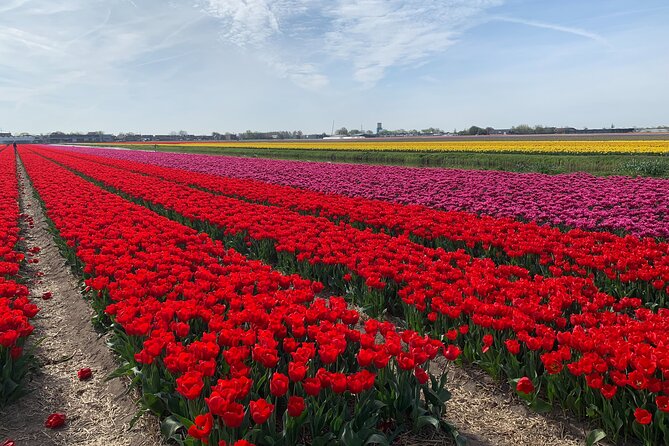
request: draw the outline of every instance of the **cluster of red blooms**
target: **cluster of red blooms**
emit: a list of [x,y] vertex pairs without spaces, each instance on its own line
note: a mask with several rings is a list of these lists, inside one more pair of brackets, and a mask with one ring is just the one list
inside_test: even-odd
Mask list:
[[[47,155],[72,168],[126,193],[174,211],[194,221],[208,222],[230,234],[248,234],[252,240],[272,240],[279,252],[290,253],[312,265],[337,265],[362,278],[369,290],[383,290],[388,282],[396,284],[399,296],[406,305],[422,314],[429,327],[443,329],[471,324],[483,340],[482,355],[492,347],[505,350],[509,355],[539,358],[547,379],[565,371],[582,379],[582,385],[600,393],[602,403],[615,397],[621,388],[635,393],[638,404],[657,410],[658,414],[668,411],[669,377],[669,311],[661,308],[656,312],[645,309],[640,299],[625,297],[618,299],[603,292],[595,286],[591,278],[557,274],[553,277],[533,276],[524,268],[508,265],[497,265],[489,259],[473,258],[462,251],[448,252],[440,248],[434,249],[414,243],[404,234],[394,237],[387,234],[358,229],[343,221],[336,223],[326,218],[300,214],[286,207],[262,205],[206,192],[183,185],[187,183],[215,190],[215,177],[209,177],[209,183],[201,183],[189,172],[190,180],[168,181],[160,178],[175,170],[124,162],[125,170],[50,151]],[[450,329],[448,339],[453,342],[482,342],[471,334],[464,340]],[[600,243],[591,238],[593,245],[602,245],[607,238],[613,240],[616,236],[603,234]],[[621,259],[619,265],[629,264],[630,259]],[[630,415],[634,408],[624,407]],[[354,214],[355,207],[345,212]],[[142,175],[130,171],[142,171]]]
[[403,374],[417,386],[428,383],[427,363],[443,352],[443,342],[410,331],[398,332],[392,324],[369,319],[363,323],[358,312],[348,308],[344,298],[315,298],[324,285],[292,275],[283,275],[258,261],[252,261],[206,236],[105,191],[35,154],[25,151],[20,154],[31,179],[58,231],[84,264],[87,285],[109,302],[105,310],[130,338],[130,345],[139,346],[133,358],[148,375],[154,370],[163,378],[156,389],[145,383],[144,391],[164,395],[165,385],[193,404],[178,406],[201,409],[179,415],[195,420],[187,433],[203,442],[230,442],[233,429],[267,424],[270,415],[297,417],[317,404],[340,404],[335,395],[357,396],[371,392],[383,392],[378,379],[388,380]]
[[[10,149],[5,149],[0,152],[0,370],[7,370],[12,379],[20,379],[20,376],[14,376],[14,369],[10,363],[18,360],[23,351],[22,346],[25,338],[32,333],[33,328],[29,321],[39,311],[37,306],[31,303],[28,298],[28,290],[25,286],[14,281],[13,278],[18,274],[20,262],[24,259],[24,255],[16,251],[16,246],[19,240],[19,222],[18,190],[15,153]],[[0,404],[8,397],[0,386]]]
[[433,242],[447,241],[444,246],[480,247],[485,250],[493,247],[501,250],[509,257],[520,258],[536,255],[538,265],[544,265],[554,275],[568,274],[586,276],[592,272],[599,272],[609,279],[624,283],[649,282],[655,289],[664,294],[669,293],[669,244],[650,238],[641,239],[634,236],[623,237],[607,232],[595,232],[576,229],[564,232],[554,227],[523,222],[510,218],[500,218],[481,216],[466,212],[443,211],[418,205],[404,205],[378,200],[337,195],[260,182],[256,180],[229,178],[128,161],[60,151],[51,151],[51,155],[64,154],[151,176],[156,176],[182,184],[192,185],[229,196],[322,216],[332,219],[363,224],[371,227],[418,237]]

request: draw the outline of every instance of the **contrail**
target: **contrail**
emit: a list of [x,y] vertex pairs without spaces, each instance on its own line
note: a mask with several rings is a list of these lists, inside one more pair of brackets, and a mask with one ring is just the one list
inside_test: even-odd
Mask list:
[[598,34],[578,28],[569,27],[536,21],[504,17],[494,17],[493,20],[511,23],[515,23],[533,27],[552,30],[584,37],[595,41],[609,47],[612,46],[605,38]]

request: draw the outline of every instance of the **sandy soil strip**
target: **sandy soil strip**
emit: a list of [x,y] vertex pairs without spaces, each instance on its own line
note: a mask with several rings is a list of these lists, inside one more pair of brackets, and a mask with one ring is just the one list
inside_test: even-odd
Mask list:
[[579,423],[561,413],[539,414],[530,410],[524,403],[509,390],[505,390],[484,372],[469,366],[459,367],[449,363],[448,368],[448,388],[452,394],[452,398],[447,404],[446,418],[467,438],[472,446],[568,446],[585,445],[585,438],[589,429],[585,424]]
[[[33,323],[36,327],[32,340],[44,338],[36,352],[40,366],[27,385],[31,393],[0,412],[0,442],[11,437],[18,446],[30,445],[149,446],[161,444],[157,422],[154,418],[144,417],[131,431],[128,424],[137,411],[132,397],[124,394],[127,388],[124,381],[116,378],[105,383],[104,378],[119,366],[103,338],[95,331],[91,322],[93,311],[80,292],[81,285],[69,268],[54,242],[41,208],[34,196],[23,167],[19,165],[19,184],[22,212],[28,215],[21,226],[27,249],[39,246],[42,252],[30,257],[38,259],[38,263],[29,263],[25,271],[31,279],[29,285],[31,296],[42,309]],[[54,412],[66,413],[67,419],[65,426],[57,430],[49,430],[43,426],[47,416]],[[77,370],[85,367],[92,368],[93,376],[89,381],[78,381]],[[44,292],[51,292],[53,296],[50,300],[41,300]]]

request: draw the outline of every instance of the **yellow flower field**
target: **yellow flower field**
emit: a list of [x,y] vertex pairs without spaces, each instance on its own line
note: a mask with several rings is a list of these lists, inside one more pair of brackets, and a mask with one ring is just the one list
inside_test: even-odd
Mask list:
[[[626,140],[590,141],[471,141],[425,140],[421,141],[373,140],[351,140],[335,141],[331,140],[295,141],[235,141],[213,142],[177,142],[139,143],[135,145],[161,146],[210,147],[227,147],[261,149],[345,150],[392,151],[421,152],[425,151],[458,152],[513,152],[566,153],[647,153],[662,154],[669,153],[669,140]],[[126,146],[135,144],[125,142]]]

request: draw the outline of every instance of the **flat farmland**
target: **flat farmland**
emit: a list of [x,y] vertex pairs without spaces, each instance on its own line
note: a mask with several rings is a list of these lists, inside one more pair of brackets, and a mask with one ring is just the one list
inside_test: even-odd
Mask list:
[[354,163],[493,170],[501,170],[515,172],[538,172],[551,174],[585,172],[600,176],[615,175],[669,177],[669,140],[665,134],[648,134],[509,136],[397,138],[370,139],[366,140],[262,141],[180,142],[122,143],[113,146],[129,149],[221,155],[256,158],[267,158]]
[[[163,435],[186,444],[309,444],[317,438],[324,444],[420,442],[425,428],[441,432],[440,442],[463,441],[471,429],[501,444],[530,435],[542,444],[572,444],[606,437],[614,442],[664,443],[669,404],[666,377],[669,372],[669,264],[667,179],[556,175],[320,163],[97,148],[29,145],[1,153],[8,180],[15,171],[29,179],[66,259],[85,286],[100,328],[107,330],[123,366],[114,375],[127,375],[136,384],[142,406],[161,422]],[[539,423],[543,432],[507,434],[506,440],[449,411],[449,407],[476,407],[483,420],[493,420],[495,411],[477,405],[494,397],[475,392],[468,403],[450,381],[467,386],[462,370],[489,375],[499,391],[531,411],[512,423]],[[29,306],[25,288],[11,287],[2,303],[17,310],[17,322],[26,326],[37,311],[57,311],[44,304]],[[21,359],[17,352],[27,341],[5,322],[1,358],[9,365]],[[534,413],[567,410],[572,433],[551,438],[551,421]],[[40,252],[36,249],[22,253],[6,251],[16,265]],[[9,206],[6,226],[11,227],[20,210]],[[17,368],[15,381],[20,383],[26,373]]]

